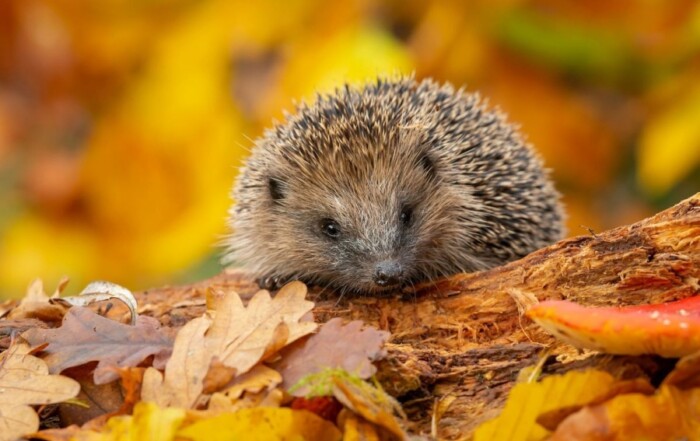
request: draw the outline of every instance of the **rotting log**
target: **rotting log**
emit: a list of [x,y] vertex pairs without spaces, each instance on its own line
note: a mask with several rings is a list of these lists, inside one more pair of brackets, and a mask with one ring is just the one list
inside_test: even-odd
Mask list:
[[[451,439],[467,437],[479,423],[497,415],[520,370],[537,363],[545,346],[551,347],[543,372],[550,373],[591,366],[605,369],[627,378],[645,375],[652,378],[664,369],[666,361],[653,357],[616,357],[599,354],[580,354],[567,345],[559,343],[519,313],[514,295],[527,292],[539,299],[567,299],[588,305],[627,305],[665,302],[697,295],[700,291],[700,197],[699,193],[675,206],[641,222],[600,233],[566,239],[509,264],[483,272],[458,275],[418,286],[414,292],[379,298],[338,298],[327,290],[311,288],[310,297],[317,302],[314,314],[317,321],[324,322],[334,317],[358,319],[392,333],[388,357],[381,363],[378,376],[388,391],[401,398],[415,432],[429,432],[433,406],[436,400],[449,396],[455,399],[437,424],[440,438]],[[153,315],[169,326],[178,326],[203,313],[206,289],[235,290],[246,298],[258,289],[249,276],[239,271],[226,271],[216,277],[193,285],[155,289],[136,294],[141,313]]]

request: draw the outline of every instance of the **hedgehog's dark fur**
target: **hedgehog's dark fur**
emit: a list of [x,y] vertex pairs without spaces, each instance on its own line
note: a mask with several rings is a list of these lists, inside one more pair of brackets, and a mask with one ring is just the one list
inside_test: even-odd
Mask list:
[[377,282],[377,268],[389,261],[395,276],[390,283],[395,287],[458,272],[484,269],[514,260],[563,237],[562,212],[557,195],[539,158],[500,112],[489,110],[476,94],[471,94],[429,81],[417,82],[411,78],[378,81],[359,89],[347,86],[331,95],[318,97],[313,105],[303,105],[259,139],[234,188],[235,206],[230,210],[232,233],[227,239],[227,260],[244,264],[269,285],[295,278],[350,291],[370,293],[385,290]]

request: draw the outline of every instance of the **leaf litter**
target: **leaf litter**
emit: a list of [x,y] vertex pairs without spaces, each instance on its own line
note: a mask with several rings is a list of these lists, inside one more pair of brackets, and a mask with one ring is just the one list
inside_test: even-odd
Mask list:
[[[233,434],[265,434],[270,437],[292,437],[309,436],[313,439],[406,439],[404,416],[400,404],[374,381],[375,362],[385,357],[384,344],[390,335],[356,321],[347,324],[336,318],[318,327],[310,316],[314,304],[306,300],[306,287],[299,282],[286,285],[274,298],[266,291],[258,291],[246,305],[234,291],[207,293],[208,312],[177,329],[161,327],[155,319],[140,315],[133,326],[118,322],[76,305],[61,312],[62,325],[55,322],[59,310],[45,309],[65,286],[63,282],[50,298],[39,282],[34,282],[25,301],[6,315],[8,322],[47,320],[24,333],[34,348],[13,333],[12,345],[0,355],[0,440],[26,435],[49,440],[116,440],[127,436],[142,439],[215,439]],[[660,387],[656,389],[643,379],[621,380],[599,371],[574,371],[537,382],[536,376],[514,388],[500,417],[477,428],[475,439],[585,439],[599,432],[616,441],[651,434],[677,438],[698,432],[693,404],[700,400],[700,351],[682,358]],[[629,336],[660,336],[661,350],[688,355],[694,347],[694,337],[681,333],[679,338],[659,333],[665,324],[654,319],[668,315],[682,328],[680,320],[695,320],[696,299],[684,303],[644,306],[629,310],[611,309],[601,316],[583,317],[583,339],[592,336],[603,349],[619,347],[620,337],[609,335],[622,328]],[[61,412],[62,426],[36,432],[40,420],[34,407],[75,398],[82,385],[91,405],[105,409],[80,427],[71,423],[70,413]],[[561,327],[573,307],[566,305],[558,310],[548,303],[539,306],[549,322]],[[102,405],[96,394],[103,394],[97,384],[117,379],[122,391],[112,388],[109,405]],[[17,396],[2,385],[14,386],[28,382],[28,390]]]
[[[32,415],[31,423],[14,429],[13,436],[29,435],[48,440],[70,439],[111,440],[127,436],[142,439],[206,439],[229,438],[234,434],[303,437],[307,439],[333,440],[342,439],[344,426],[356,436],[361,432],[387,435],[378,439],[395,439],[402,431],[395,407],[383,408],[391,397],[365,381],[377,371],[373,363],[386,355],[382,347],[390,335],[356,321],[345,324],[338,318],[320,326],[312,320],[313,302],[306,300],[307,287],[299,282],[291,282],[272,297],[268,291],[259,291],[245,304],[234,291],[207,292],[207,312],[177,329],[165,327],[151,317],[137,315],[132,325],[119,322],[80,305],[95,296],[90,295],[78,302],[53,302],[44,292],[40,282],[35,282],[21,312],[31,316],[33,308],[60,307],[45,326],[34,326],[23,333],[25,354],[33,347],[38,356],[25,355],[43,366],[46,376],[71,381],[71,397],[60,396],[28,403],[33,405],[67,400],[77,396],[91,409],[81,411],[74,405],[61,404],[58,416],[64,425],[36,432],[40,420],[32,407],[24,406],[23,412]],[[289,396],[289,387],[300,379],[326,374],[332,370],[336,373],[326,377],[328,396],[311,398]],[[7,416],[16,403],[0,390],[0,413]],[[14,356],[14,346],[3,353],[4,357]],[[97,302],[110,293],[97,293]],[[114,286],[107,283],[103,292]]]

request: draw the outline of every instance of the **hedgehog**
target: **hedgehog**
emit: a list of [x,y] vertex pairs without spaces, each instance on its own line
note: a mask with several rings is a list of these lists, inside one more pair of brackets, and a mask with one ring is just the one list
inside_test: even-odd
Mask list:
[[516,260],[563,237],[564,232],[561,202],[539,155],[498,109],[492,109],[476,94],[428,79],[419,82],[412,77],[381,78],[361,87],[346,85],[327,95],[317,95],[315,102],[298,104],[295,114],[285,114],[285,120],[266,131],[256,142],[231,192],[235,202],[228,214],[231,233],[225,239],[224,263],[236,263],[255,273],[262,288],[274,289],[294,279],[347,292],[373,295],[406,288],[417,283],[457,273],[479,271]]

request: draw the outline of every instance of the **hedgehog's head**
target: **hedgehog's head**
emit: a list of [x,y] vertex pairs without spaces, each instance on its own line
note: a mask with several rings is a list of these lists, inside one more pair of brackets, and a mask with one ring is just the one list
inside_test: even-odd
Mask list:
[[378,111],[375,105],[344,119],[337,114],[318,115],[324,106],[316,106],[289,123],[266,133],[249,159],[234,196],[238,199],[232,215],[234,233],[229,243],[234,257],[261,275],[278,275],[348,290],[373,293],[395,289],[448,271],[458,264],[437,253],[450,247],[449,240],[458,223],[452,190],[441,182],[440,158],[433,157],[424,132],[402,122],[382,122],[380,117],[368,118],[367,113]]

